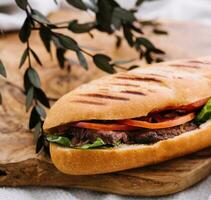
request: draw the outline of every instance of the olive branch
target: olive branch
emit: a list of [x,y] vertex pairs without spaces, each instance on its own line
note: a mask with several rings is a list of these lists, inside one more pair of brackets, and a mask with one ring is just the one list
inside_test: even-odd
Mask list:
[[[42,127],[46,114],[45,109],[50,107],[49,99],[42,89],[39,75],[33,66],[31,62],[33,58],[42,68],[43,65],[39,57],[30,45],[30,38],[32,31],[39,31],[39,35],[45,48],[49,54],[52,54],[52,44],[56,50],[56,58],[61,69],[71,67],[71,62],[66,56],[66,51],[71,51],[75,53],[81,66],[86,70],[88,70],[88,66],[87,57],[91,57],[96,67],[108,73],[115,73],[119,68],[125,70],[130,70],[138,66],[131,66],[127,68],[121,65],[129,61],[114,61],[107,55],[98,53],[96,54],[92,54],[86,51],[85,47],[81,47],[76,40],[71,37],[58,32],[56,31],[59,29],[66,29],[74,33],[80,34],[87,33],[93,38],[92,30],[97,30],[101,32],[105,32],[116,37],[116,47],[119,48],[123,39],[125,39],[130,47],[135,49],[140,56],[140,59],[144,58],[148,63],[161,61],[162,59],[157,56],[164,54],[162,50],[158,48],[150,41],[145,37],[142,30],[144,26],[153,26],[153,32],[156,34],[166,34],[166,32],[159,29],[157,23],[149,21],[138,21],[135,16],[136,8],[145,1],[143,0],[137,0],[135,8],[128,10],[123,8],[114,0],[90,0],[88,4],[80,0],[66,0],[68,4],[78,9],[85,11],[91,10],[95,15],[95,20],[85,23],[79,23],[77,19],[65,22],[53,23],[37,10],[33,8],[27,0],[15,0],[17,5],[26,13],[26,17],[19,33],[19,37],[22,43],[27,44],[20,60],[19,69],[27,62],[27,68],[24,74],[24,93],[26,96],[25,106],[28,113],[30,110],[29,129],[34,130],[35,136],[37,140],[36,152],[40,151],[44,145],[45,139],[42,133]],[[0,59],[0,74],[6,77],[6,73],[3,64]],[[122,31],[122,36],[116,34],[117,30]],[[57,4],[56,0],[53,1]],[[0,94],[0,100],[2,99]]]

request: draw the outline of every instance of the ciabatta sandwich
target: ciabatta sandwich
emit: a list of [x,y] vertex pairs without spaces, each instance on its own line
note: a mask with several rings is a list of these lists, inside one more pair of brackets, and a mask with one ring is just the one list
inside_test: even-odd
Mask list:
[[56,167],[61,171],[68,174],[82,175],[106,173],[144,166],[161,162],[170,159],[192,153],[207,147],[211,146],[211,123],[209,119],[211,116],[211,101],[208,100],[211,96],[211,59],[207,58],[188,60],[161,63],[135,69],[131,71],[108,76],[102,78],[81,86],[65,95],[56,102],[50,110],[44,123],[44,131],[48,134],[47,138],[50,143],[50,152],[52,160]]

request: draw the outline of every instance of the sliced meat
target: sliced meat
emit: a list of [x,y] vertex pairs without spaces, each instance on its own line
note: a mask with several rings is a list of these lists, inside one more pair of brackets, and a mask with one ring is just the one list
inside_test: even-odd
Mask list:
[[119,141],[126,143],[128,142],[128,134],[127,136],[126,132],[108,131],[97,131],[88,129],[80,128],[73,128],[67,133],[70,134],[72,137],[72,145],[75,146],[80,146],[87,143],[96,141],[97,138],[101,138],[106,144],[112,145]]
[[132,134],[130,134],[130,140],[134,141],[135,143],[139,143],[146,144],[155,143],[159,141],[168,139],[179,135],[185,132],[187,132],[196,129],[197,127],[198,126],[193,123],[185,123],[185,124],[170,128],[160,129],[154,130],[150,130],[146,129],[146,130],[141,132],[141,133],[137,131]]
[[111,145],[112,145],[119,141],[123,143],[130,144],[138,143],[139,144],[150,144],[155,143],[159,141],[175,137],[185,132],[193,130],[197,128],[197,125],[189,122],[175,127],[169,128],[152,130],[146,129],[141,129],[134,131],[100,131],[82,128],[73,128],[73,127],[67,131],[68,136],[72,138],[71,141],[73,146],[80,146],[87,143],[94,142],[97,138],[101,138],[106,144]]

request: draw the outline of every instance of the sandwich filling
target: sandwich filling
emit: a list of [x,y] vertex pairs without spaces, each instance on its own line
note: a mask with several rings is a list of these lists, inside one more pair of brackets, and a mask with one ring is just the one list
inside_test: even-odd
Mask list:
[[187,122],[189,123],[187,123],[174,127],[171,128],[157,129],[152,130],[148,129],[139,129],[132,131],[104,131],[81,128],[71,128],[67,131],[66,136],[71,139],[71,143],[73,147],[80,147],[86,144],[94,143],[98,138],[102,139],[106,145],[114,146],[120,143],[131,144],[136,144],[134,143],[143,144],[150,144],[177,136],[185,132],[193,130],[197,128],[196,124]]
[[166,110],[164,111],[151,113],[147,116],[133,119],[105,121],[95,120],[83,122],[75,122],[67,125],[61,126],[56,128],[57,134],[47,136],[47,140],[50,142],[54,142],[60,145],[73,148],[87,149],[98,148],[107,148],[117,146],[120,144],[152,144],[164,140],[178,136],[186,132],[194,130],[198,128],[200,124],[205,122],[211,118],[211,99],[205,104],[207,105],[202,105],[198,102],[192,104],[175,110]]

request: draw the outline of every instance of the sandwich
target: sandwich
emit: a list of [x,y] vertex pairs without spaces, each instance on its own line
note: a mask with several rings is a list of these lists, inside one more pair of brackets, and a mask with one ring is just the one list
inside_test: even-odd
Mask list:
[[61,172],[72,175],[84,175],[108,173],[155,164],[174,158],[195,152],[205,148],[211,146],[211,108],[211,64],[211,58],[195,59],[158,63],[134,69],[128,72],[120,72],[113,75],[106,76],[83,85],[66,94],[57,101],[48,112],[43,128],[47,139],[50,143],[50,151],[52,162]]

